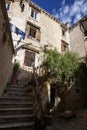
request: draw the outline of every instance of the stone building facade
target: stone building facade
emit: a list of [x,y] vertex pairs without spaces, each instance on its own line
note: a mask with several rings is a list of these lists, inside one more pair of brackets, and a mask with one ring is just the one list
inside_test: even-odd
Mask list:
[[[45,49],[55,49],[59,52],[68,52],[70,49],[70,40],[69,29],[69,25],[68,23],[64,24],[60,21],[41,8],[32,2],[28,0],[5,0],[6,2],[6,7],[8,14],[10,26],[11,31],[14,45],[15,53],[15,60],[20,63],[21,69],[21,71],[19,75],[18,76],[18,80],[24,81],[28,81],[31,79],[31,75],[33,70],[33,66],[34,64],[35,68],[39,68],[41,63],[43,59],[43,56]],[[50,100],[51,90],[52,90],[49,83],[47,82],[43,88],[44,85],[42,85],[41,97],[43,101],[43,108],[45,109],[46,106],[45,105],[48,99]],[[59,101],[56,101],[56,105],[58,102]],[[45,94],[45,99],[44,97]]]
[[[17,61],[18,59],[22,68],[23,67],[28,66],[26,67],[32,69],[32,67],[31,67],[34,61],[35,67],[39,66],[40,62],[40,58],[43,53],[45,48],[51,48],[51,49],[55,48],[60,52],[68,51],[70,47],[70,40],[69,35],[68,24],[64,25],[63,23],[52,16],[48,13],[32,2],[30,2],[26,0],[21,1],[17,0],[11,1],[13,0],[6,0],[6,6],[9,18],[9,22],[10,22],[13,39],[14,47],[17,53],[16,57]],[[30,62],[27,62],[27,58],[26,60],[28,54],[30,55],[31,52],[32,61],[30,57],[28,57],[28,58]],[[23,5],[23,10],[22,8]]]
[[[87,75],[87,59],[86,61],[87,57],[87,32],[85,31],[87,28],[87,15],[82,18],[76,23],[71,27],[70,28],[70,43],[71,51],[77,53],[78,53],[81,58],[83,63],[82,65],[83,73],[85,75],[80,75],[80,78],[78,86],[80,87],[76,88],[76,86],[72,89],[69,96],[70,96],[69,100],[67,101],[70,102],[70,107],[75,109],[80,108],[87,108],[87,103],[86,99],[87,91],[87,77],[86,79]],[[85,21],[86,19],[86,21],[85,25],[84,25],[86,29],[84,31],[81,25],[81,22],[84,21]]]
[[11,76],[12,70],[12,60],[14,52],[12,39],[11,37],[9,25],[7,13],[5,7],[5,1],[3,0],[4,1],[0,1],[0,95],[1,95],[8,81],[10,76]]
[[[40,66],[45,49],[55,49],[59,52],[61,53],[70,51],[78,53],[80,57],[84,57],[86,53],[85,54],[84,38],[83,34],[81,31],[79,22],[78,22],[71,27],[69,27],[69,23],[64,24],[60,21],[44,10],[32,2],[28,0],[5,0],[6,2],[6,7],[8,14],[11,32],[12,32],[12,36],[14,45],[15,53],[16,51],[15,59],[18,63],[19,61],[22,70],[18,78],[24,80],[29,80],[30,77],[33,70],[33,65],[37,68],[41,67]],[[55,92],[57,91],[53,88],[55,87],[52,85],[53,87],[49,87],[52,86],[47,82],[44,88],[44,94],[42,91],[43,101],[44,99],[45,92],[47,89],[48,93],[46,99],[49,98],[50,98],[51,92],[57,93]],[[55,103],[57,106],[58,102],[58,97],[56,97],[56,94],[54,94],[55,98]],[[42,102],[44,102],[45,105],[45,101]]]
[[[86,54],[86,48],[87,48],[85,43],[86,41],[86,37],[84,35],[83,31],[81,29],[80,22],[83,18],[80,20],[71,27],[70,28],[70,43],[71,51],[74,52],[78,53],[80,57],[84,57]],[[86,17],[86,16],[85,15],[85,17]]]

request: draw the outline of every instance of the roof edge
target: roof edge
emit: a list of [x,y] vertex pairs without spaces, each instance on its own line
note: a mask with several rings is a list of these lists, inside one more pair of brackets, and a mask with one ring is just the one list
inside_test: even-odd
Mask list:
[[84,16],[74,24],[70,27],[70,31],[71,30],[80,24],[81,21],[87,18],[87,15]]
[[45,10],[43,9],[35,3],[31,1],[29,1],[30,4],[37,8],[41,11],[47,15],[56,22],[60,24],[60,25],[66,29],[67,29],[66,25],[61,21],[49,13]]

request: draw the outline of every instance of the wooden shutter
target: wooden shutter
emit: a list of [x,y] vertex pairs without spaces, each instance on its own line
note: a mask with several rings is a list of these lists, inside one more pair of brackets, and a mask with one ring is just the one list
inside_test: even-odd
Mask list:
[[41,34],[39,29],[37,29],[36,32],[36,38],[39,42],[40,40]]
[[69,50],[68,44],[64,43],[61,43],[61,51],[64,52],[68,52]]
[[27,37],[29,37],[30,27],[30,25],[28,23],[26,26],[26,33]]
[[61,50],[62,52],[65,51],[64,44],[62,42],[61,46]]

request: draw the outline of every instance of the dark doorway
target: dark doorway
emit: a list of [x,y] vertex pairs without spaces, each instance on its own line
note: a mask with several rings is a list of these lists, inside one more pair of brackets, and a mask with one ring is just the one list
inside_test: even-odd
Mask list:
[[51,84],[51,89],[50,96],[50,100],[53,106],[54,106],[55,102],[55,85],[53,84]]

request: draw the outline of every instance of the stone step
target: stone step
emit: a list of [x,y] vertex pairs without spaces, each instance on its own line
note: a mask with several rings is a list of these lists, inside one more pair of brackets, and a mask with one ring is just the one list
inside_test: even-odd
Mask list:
[[3,95],[4,97],[8,96],[11,97],[9,96],[13,97],[11,96],[18,96],[16,97],[22,96],[20,97],[24,96],[22,97],[28,97],[32,98],[30,94],[28,93],[24,94],[26,93],[13,93],[15,94],[8,93],[4,93]]
[[27,91],[30,92],[28,91],[33,92],[33,89],[31,88],[27,88],[29,89],[26,89],[22,90],[24,89],[20,90],[5,90],[4,93],[26,93]]
[[[31,101],[21,101],[17,102],[17,101],[12,102],[12,100],[8,102],[1,101],[3,102],[0,102],[0,105],[6,105],[12,104],[15,105],[20,104],[18,105],[22,104],[24,105],[28,104],[32,105],[34,103]],[[5,106],[5,107],[6,107],[7,106]]]
[[22,94],[26,92],[22,91],[8,91],[10,90],[6,91],[3,93],[15,94]]
[[5,97],[0,97],[0,102],[4,102],[2,101],[6,102],[13,101],[11,102],[17,101],[17,102],[21,101],[25,102],[23,101],[28,101],[32,100],[32,96],[27,97],[29,96],[22,97],[24,96],[3,96]]
[[4,89],[7,90],[11,90],[9,89],[16,90],[23,90],[29,88],[34,88],[32,86],[28,85],[29,86],[23,86],[21,87],[15,86],[16,87],[12,86],[8,86]]
[[26,107],[33,107],[33,102],[28,101],[26,102],[20,101],[22,102],[18,101],[20,102],[14,101],[13,103],[12,101],[6,102],[2,101],[4,102],[0,102],[0,108],[5,108],[3,107],[8,108],[12,107],[10,108],[18,107],[23,107],[21,108]]
[[22,123],[13,123],[1,124],[0,126],[0,130],[4,130],[2,129],[7,130],[34,130],[34,122],[26,122],[28,123],[24,122]]
[[23,89],[19,88],[7,88],[9,89],[5,89],[4,92],[25,92],[26,90],[26,88],[21,88]]
[[8,86],[8,87],[12,86],[17,87],[25,87],[29,85],[31,86],[32,85],[27,83],[29,82],[25,83],[12,83],[6,86]]
[[33,95],[33,91],[31,87],[26,85],[24,86],[25,85],[11,84],[7,86],[2,96],[1,98],[0,96],[0,130],[34,130],[34,123],[33,106],[33,99],[34,99]]
[[23,88],[24,88],[24,85],[22,84],[16,84],[12,83],[14,84],[10,83],[12,84],[7,85],[6,88],[12,87]]
[[28,90],[32,90],[33,92],[33,88],[32,87],[20,88],[15,88],[11,87],[13,88],[9,87],[11,88],[7,88],[3,91],[6,92],[26,92]]
[[6,115],[0,116],[0,125],[4,123],[6,124],[9,123],[17,123],[20,122],[18,123],[22,122],[20,123],[27,121],[25,122],[30,122],[34,121],[34,115],[32,114],[28,115],[30,114],[24,114],[26,115],[20,114],[22,115]]
[[17,114],[15,115],[20,114],[32,114],[33,112],[33,107],[25,108],[13,108],[9,107],[11,108],[0,108],[0,115],[8,115]]
[[29,88],[33,88],[32,89],[34,88],[30,86],[26,86],[20,87],[17,86],[13,87],[15,86],[10,86],[9,88],[9,86],[5,88],[5,91],[9,90],[13,90],[16,91],[14,90],[18,91],[22,91],[23,89],[23,91]]

